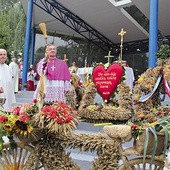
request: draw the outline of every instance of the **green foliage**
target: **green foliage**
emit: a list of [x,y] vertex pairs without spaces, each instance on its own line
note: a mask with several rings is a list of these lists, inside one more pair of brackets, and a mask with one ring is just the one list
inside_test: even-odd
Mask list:
[[9,52],[7,53],[11,53],[11,51],[15,51],[22,52],[23,50],[24,41],[25,25],[25,15],[19,0],[0,0],[0,26],[1,24],[0,31],[0,48],[4,48]]
[[2,16],[0,16],[0,26],[1,24],[0,29],[0,48],[6,48],[4,49],[8,48],[8,47],[10,43],[10,37],[8,35],[10,34],[10,30],[7,26],[7,24],[6,17]]
[[[92,63],[97,62],[101,62],[105,63],[106,59],[102,56],[104,56],[108,54],[105,52],[100,48],[94,44],[87,41],[83,39],[76,42],[73,40],[72,39],[73,43],[63,47],[63,46],[58,47],[58,54],[59,58],[63,58],[64,54],[67,54],[67,58],[69,59],[68,64],[69,65],[71,66],[72,62],[76,61],[78,67],[84,67],[85,65],[85,61],[87,58],[87,65],[88,67],[92,66]],[[67,41],[67,39],[64,40]]]
[[160,48],[156,54],[157,58],[164,59],[166,59],[170,57],[170,48],[168,44],[164,44],[160,46]]

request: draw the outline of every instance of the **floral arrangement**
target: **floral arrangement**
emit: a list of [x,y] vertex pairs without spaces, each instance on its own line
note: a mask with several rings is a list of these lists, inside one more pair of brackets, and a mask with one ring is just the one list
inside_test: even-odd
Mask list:
[[132,136],[135,140],[139,138],[139,137],[146,128],[149,127],[149,123],[147,123],[143,121],[142,122],[139,118],[139,120],[133,121],[134,122],[129,121],[128,124],[131,128],[132,134]]
[[38,109],[37,102],[35,99],[33,102],[12,108],[13,109],[9,112],[2,110],[0,110],[0,142],[2,145],[3,141],[2,137],[4,136],[8,136],[10,141],[12,139],[14,138],[10,137],[14,135],[16,136],[23,136],[26,138],[28,138],[31,134],[34,128],[33,127],[32,116],[36,113]]
[[[145,71],[139,78],[136,82],[133,90],[134,92],[134,110],[137,117],[139,117],[143,116],[144,119],[148,122],[153,122],[157,120],[161,117],[169,115],[170,107],[167,107],[161,106],[160,93],[165,94],[165,93],[169,94],[169,90],[166,86],[166,82],[168,86],[170,83],[170,58],[169,60],[170,53],[170,49],[169,45],[165,44],[162,44],[156,55],[158,58],[158,66],[154,68],[150,68]],[[153,94],[147,100],[143,102],[139,102],[139,99],[144,96],[149,95],[149,94]],[[156,90],[154,92],[154,89],[156,86],[157,81],[159,76],[163,76]]]
[[[128,125],[131,126],[132,133],[132,137],[133,135],[134,139],[138,139],[140,135],[141,135],[143,131],[150,127],[154,127],[155,128],[155,132],[162,132],[162,134],[164,130],[165,132],[165,129],[162,127],[166,126],[168,128],[170,124],[169,121],[170,123],[170,117],[168,116],[164,116],[154,122],[150,123],[148,122],[143,118],[139,118],[135,119],[132,121],[128,121]],[[160,112],[161,112],[161,110],[157,111]],[[167,128],[166,131],[167,130],[168,130]]]
[[39,140],[42,136],[41,132],[45,129],[52,133],[62,133],[66,134],[71,131],[71,130],[76,129],[76,124],[78,123],[77,112],[73,110],[73,108],[64,103],[59,101],[50,105],[44,104],[40,109],[38,101],[36,100],[32,101],[34,102],[24,104],[21,106],[17,106],[13,107],[11,111],[9,112],[2,110],[0,112],[0,146],[4,145],[3,144],[3,136],[8,136],[9,140],[11,140],[14,144],[13,136],[14,136],[18,137],[21,141],[26,142],[31,142]]
[[91,122],[100,123],[109,122],[115,120],[123,120],[121,121],[127,120],[133,116],[132,101],[132,94],[128,85],[125,84],[127,83],[122,82],[118,85],[117,90],[118,94],[119,92],[119,99],[117,100],[113,98],[112,97],[108,104],[94,104],[94,100],[97,90],[94,84],[93,84],[86,89],[80,103],[80,107],[78,108],[79,114],[79,116],[83,119],[85,119]]
[[74,129],[76,129],[76,125],[78,122],[77,116],[77,112],[72,109],[73,108],[64,103],[60,101],[58,101],[51,105],[44,105],[41,109],[39,113],[35,115],[35,121],[37,124],[39,126],[43,128],[47,128],[49,132],[56,133],[67,133]]

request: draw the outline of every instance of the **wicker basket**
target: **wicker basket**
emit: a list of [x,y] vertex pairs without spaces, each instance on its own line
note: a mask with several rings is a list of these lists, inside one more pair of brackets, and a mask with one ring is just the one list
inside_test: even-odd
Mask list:
[[[145,131],[143,131],[141,135],[140,134],[139,138],[134,141],[134,146],[138,153],[139,152],[141,154],[145,153],[144,152],[144,147],[146,135]],[[164,134],[157,133],[158,141],[156,152],[156,155],[159,155],[163,153],[164,145]],[[153,151],[155,142],[154,140],[154,136],[150,131],[149,133],[149,139],[146,153],[147,155],[151,155]]]

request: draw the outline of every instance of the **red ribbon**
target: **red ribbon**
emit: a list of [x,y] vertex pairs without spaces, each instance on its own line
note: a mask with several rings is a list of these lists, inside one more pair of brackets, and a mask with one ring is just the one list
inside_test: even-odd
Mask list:
[[170,88],[168,83],[167,80],[166,81],[164,74],[163,76],[163,80],[164,88],[166,93],[170,98]]

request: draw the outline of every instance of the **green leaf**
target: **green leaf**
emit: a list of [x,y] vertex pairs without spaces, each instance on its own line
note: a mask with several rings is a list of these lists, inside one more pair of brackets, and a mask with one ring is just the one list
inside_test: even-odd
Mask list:
[[165,155],[167,150],[168,144],[169,135],[167,126],[162,126],[164,130],[165,139],[164,140],[164,153]]
[[144,149],[143,160],[143,164],[145,164],[146,154],[147,149],[148,145],[149,137],[149,129],[147,127],[145,131],[146,137],[145,138]]
[[166,116],[168,117],[164,117],[159,120],[158,124],[162,124],[163,123],[169,119],[170,119],[170,116]]
[[149,127],[150,130],[154,136],[154,146],[151,159],[151,165],[153,163],[155,156],[158,143],[158,138],[156,132],[155,127]]

